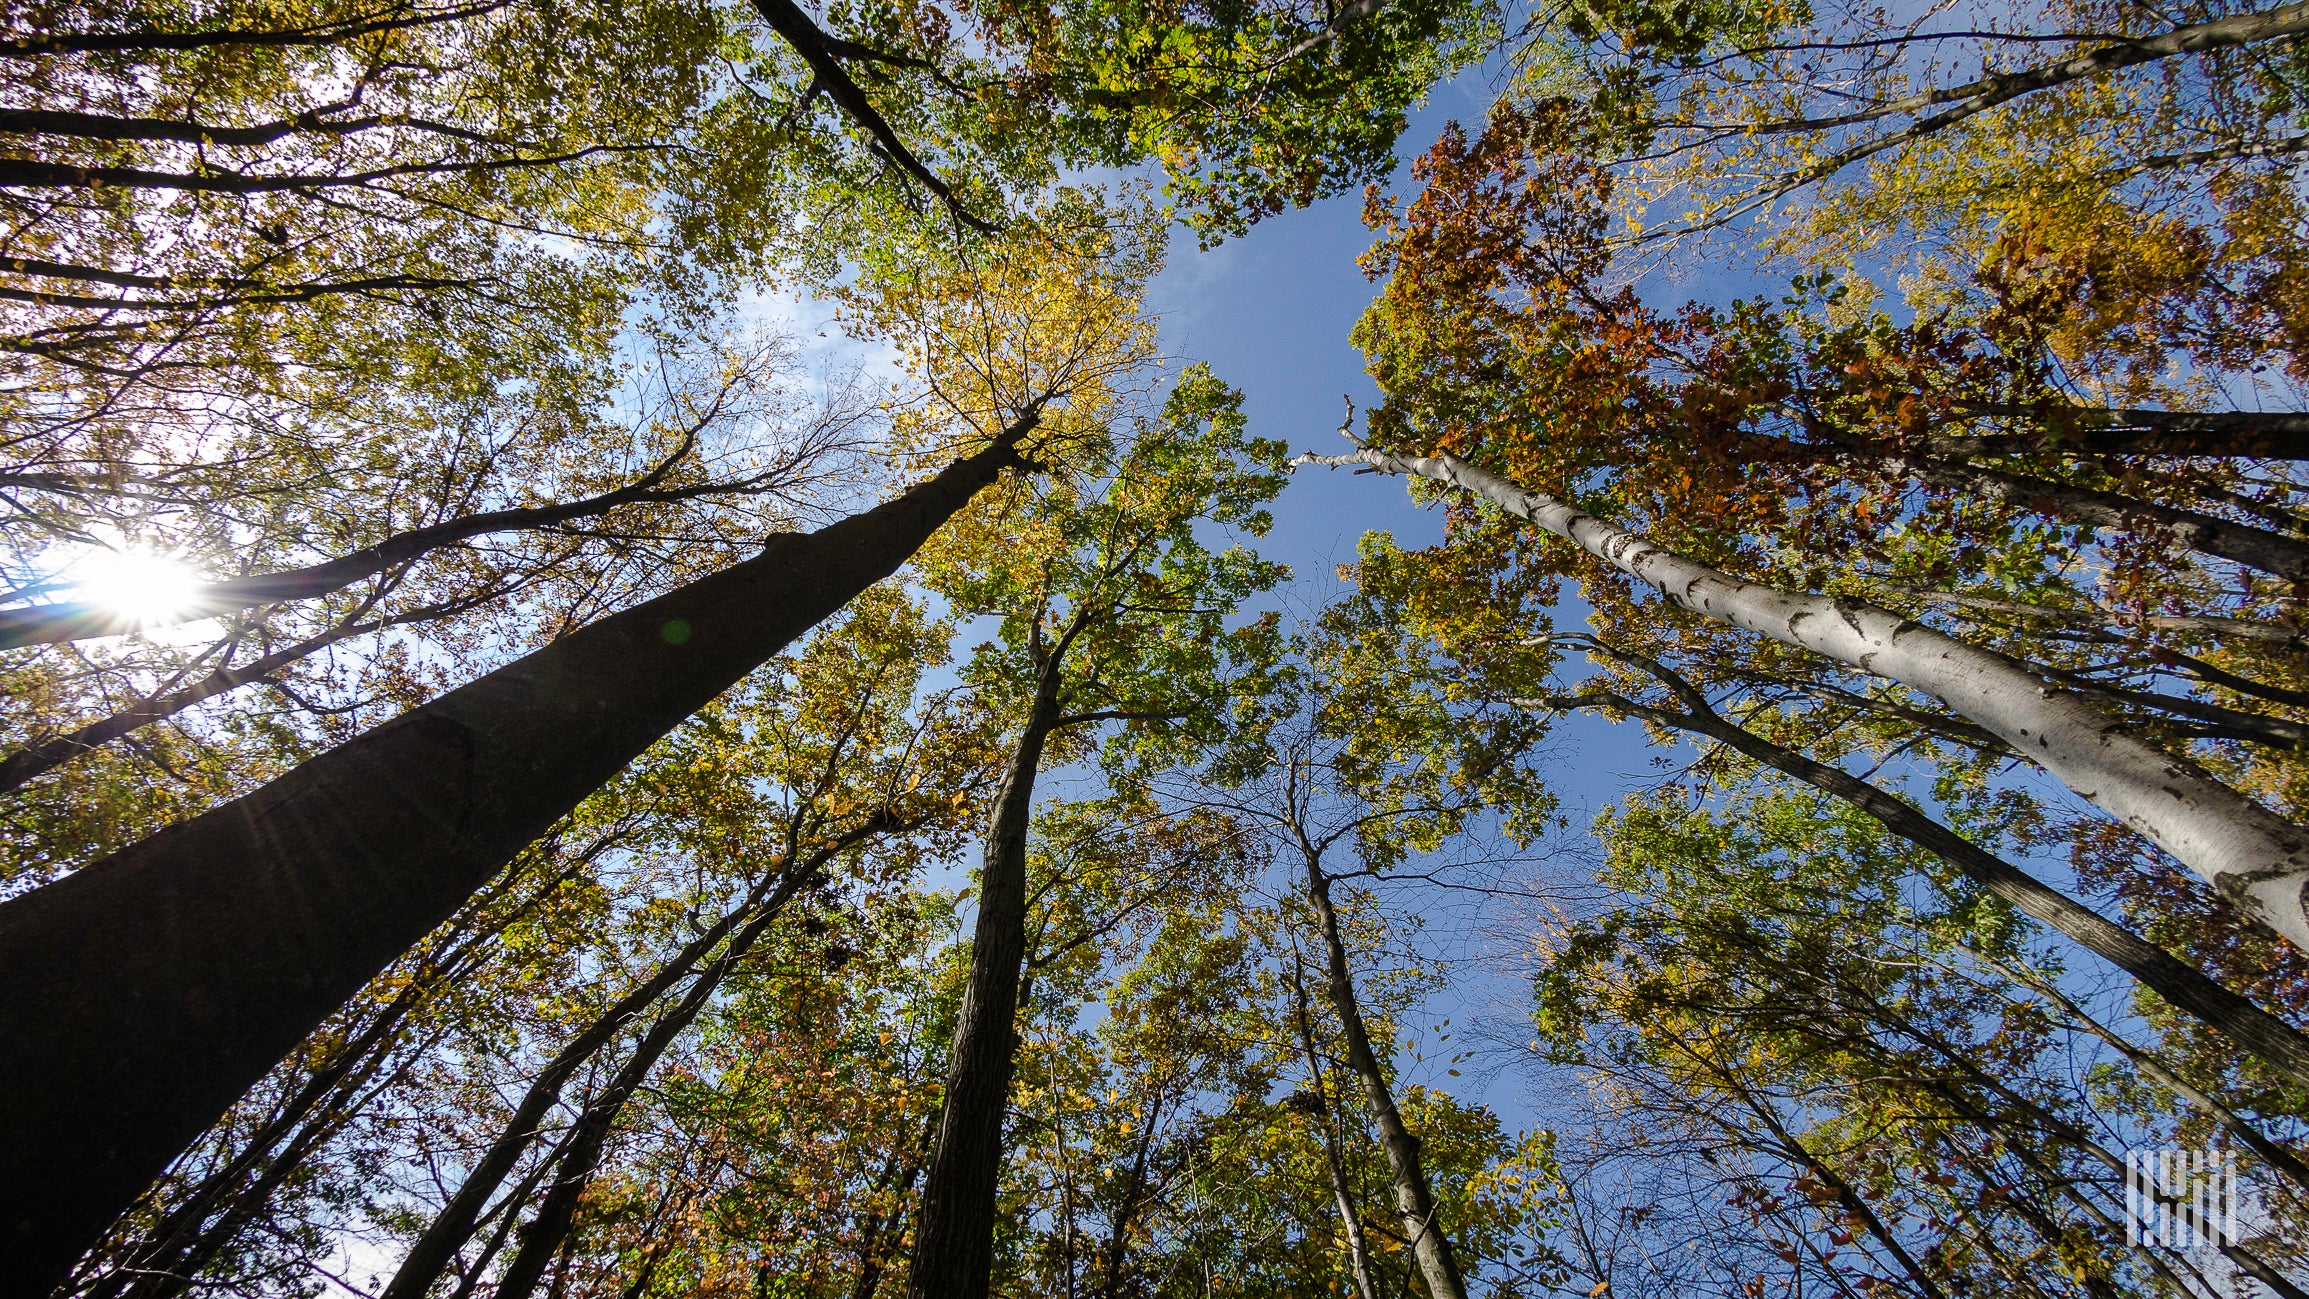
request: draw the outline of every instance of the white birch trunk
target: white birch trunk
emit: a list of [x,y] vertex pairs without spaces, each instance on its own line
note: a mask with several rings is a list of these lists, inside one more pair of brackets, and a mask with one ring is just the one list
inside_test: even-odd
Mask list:
[[1489,501],[1659,589],[1675,605],[1923,691],[1995,734],[2086,799],[2140,832],[2298,947],[2309,950],[2309,834],[2205,773],[2195,764],[2129,734],[2119,720],[2006,659],[1861,601],[1783,590],[1744,581],[1676,554],[1542,492],[1531,491],[1449,455],[1410,458],[1367,448],[1349,456],[1302,456],[1293,464],[1364,465],[1384,472],[1436,479]]

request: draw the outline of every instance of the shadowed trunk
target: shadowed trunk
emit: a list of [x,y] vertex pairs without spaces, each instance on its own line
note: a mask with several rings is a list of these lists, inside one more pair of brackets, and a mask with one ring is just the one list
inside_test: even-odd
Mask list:
[[1061,718],[1058,694],[1063,646],[1044,663],[1028,718],[998,790],[983,854],[977,916],[966,989],[957,1018],[937,1139],[918,1211],[914,1257],[908,1280],[908,1299],[987,1299],[1007,1097],[1016,1052],[1016,1023],[1026,944],[1026,850],[1035,783],[1044,745]]
[[254,792],[0,906],[0,1164],[0,1248],[9,1264],[0,1294],[44,1296],[165,1165],[363,984],[442,921],[528,843],[688,715],[908,559],[934,530],[1019,457],[1013,446],[1037,421],[1032,411],[993,443],[896,499],[807,535],[777,534],[761,556],[591,625],[310,761]]
[[2309,579],[2309,543],[2300,538],[2190,510],[2028,475],[1925,457],[1869,451],[1866,455],[1894,472],[1910,475],[1920,482],[2026,509],[2037,510],[2120,534],[2163,535],[2199,553],[2235,562],[2297,583]]

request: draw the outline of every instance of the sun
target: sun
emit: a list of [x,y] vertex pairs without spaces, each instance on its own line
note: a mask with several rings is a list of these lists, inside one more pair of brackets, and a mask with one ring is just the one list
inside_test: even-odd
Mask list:
[[198,572],[172,557],[151,550],[132,548],[95,550],[73,566],[72,579],[81,599],[141,624],[172,621],[191,611],[204,580]]

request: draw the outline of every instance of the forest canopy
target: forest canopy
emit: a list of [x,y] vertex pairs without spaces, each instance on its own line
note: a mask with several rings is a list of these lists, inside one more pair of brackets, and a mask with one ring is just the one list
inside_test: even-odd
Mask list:
[[[2309,1295],[2309,3],[1864,4],[1673,0],[974,0],[158,0],[15,7],[0,34],[0,1295],[37,1299],[1186,1296],[2289,1296]],[[1332,439],[1267,355],[1200,354],[1169,318],[1179,267],[1244,267],[1359,195],[1363,250],[1317,272],[1369,304],[1348,331],[1301,311],[1292,345],[1348,347],[1371,381]],[[1340,469],[1407,493],[1412,512],[1359,516]],[[1296,521],[1326,510],[1357,544],[1345,561],[1310,550]]]

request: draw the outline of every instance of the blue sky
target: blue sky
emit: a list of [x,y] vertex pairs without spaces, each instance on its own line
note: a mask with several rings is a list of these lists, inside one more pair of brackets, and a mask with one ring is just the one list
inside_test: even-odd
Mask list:
[[[1371,242],[1360,218],[1361,194],[1350,194],[1263,222],[1248,235],[1204,252],[1183,234],[1150,291],[1150,304],[1161,317],[1164,347],[1182,361],[1206,361],[1222,380],[1243,391],[1253,434],[1286,440],[1294,450],[1338,451],[1344,394],[1366,409],[1378,394],[1347,334],[1376,291],[1354,260]],[[1512,956],[1519,910],[1408,882],[1389,891],[1389,906],[1418,909],[1428,920],[1427,938],[1444,951],[1461,953],[1452,988],[1433,999],[1419,1028],[1424,1063],[1405,1062],[1404,1077],[1492,1107],[1512,1129],[1546,1125],[1546,1104],[1530,1088],[1531,1077],[1505,1054],[1460,1063],[1459,1079],[1444,1072],[1487,1023],[1496,1037],[1518,1042],[1525,993]],[[1257,548],[1294,567],[1296,604],[1306,608],[1338,589],[1335,567],[1354,558],[1358,537],[1372,528],[1389,530],[1408,548],[1440,540],[1441,513],[1413,505],[1401,478],[1304,469],[1274,505],[1275,527]],[[1551,757],[1552,775],[1572,824],[1573,853],[1595,811],[1659,775],[1639,728],[1582,716],[1563,723]],[[1448,121],[1478,122],[1490,97],[1484,80],[1472,74],[1439,89],[1433,102],[1416,115],[1397,153],[1407,161],[1427,149]],[[1539,869],[1550,876],[1583,871],[1577,860]],[[1435,1030],[1445,1018],[1453,1022],[1448,1043]]]

